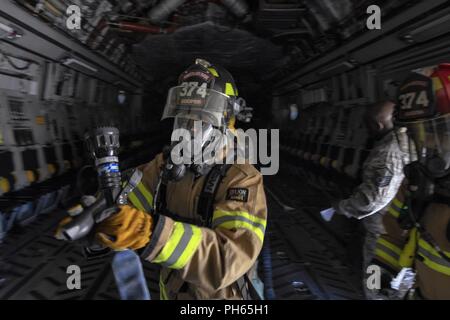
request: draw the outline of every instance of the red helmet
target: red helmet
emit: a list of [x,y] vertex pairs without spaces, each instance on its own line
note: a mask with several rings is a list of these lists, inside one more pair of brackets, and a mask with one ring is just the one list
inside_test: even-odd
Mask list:
[[430,69],[424,69],[419,73],[415,72],[411,73],[400,87],[398,94],[398,101],[396,113],[396,120],[401,123],[434,118],[450,113],[450,64],[441,64],[436,67]]

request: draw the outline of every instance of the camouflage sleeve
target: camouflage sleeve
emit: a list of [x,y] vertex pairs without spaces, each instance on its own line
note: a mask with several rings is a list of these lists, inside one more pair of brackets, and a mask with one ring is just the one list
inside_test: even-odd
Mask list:
[[361,219],[377,212],[383,209],[392,201],[400,186],[404,177],[403,172],[403,161],[401,152],[386,152],[381,154],[375,161],[364,169],[370,172],[364,173],[363,181],[348,199],[343,200],[338,203],[336,208],[337,212],[346,216]]

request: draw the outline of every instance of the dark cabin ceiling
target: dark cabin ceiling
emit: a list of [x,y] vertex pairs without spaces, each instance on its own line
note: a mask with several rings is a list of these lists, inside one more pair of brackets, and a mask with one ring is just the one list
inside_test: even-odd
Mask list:
[[[124,57],[111,57],[112,48],[123,47],[123,55],[127,60],[131,59],[144,78],[153,89],[163,91],[176,80],[178,74],[197,57],[202,57],[227,68],[233,73],[239,85],[246,91],[260,90],[260,84],[266,84],[270,87],[314,59],[329,52],[357,35],[367,31],[365,25],[367,15],[366,10],[369,5],[376,4],[383,8],[381,17],[384,21],[417,0],[212,0],[77,0],[82,6],[88,30],[84,30],[85,37],[79,40],[108,59],[123,62]],[[63,0],[15,0],[35,12],[39,2],[45,5],[39,16],[52,23],[51,11],[56,15],[61,14],[69,1]],[[62,26],[62,31],[67,32]]]
[[[176,76],[197,57],[202,57],[224,66],[232,72],[240,86],[246,91],[260,90],[259,84],[267,82],[269,86],[302,65],[334,48],[364,30],[367,5],[374,4],[372,0],[361,1],[343,0],[272,0],[250,1],[239,0],[227,1],[174,1],[180,3],[171,14],[166,13],[165,19],[153,22],[169,31],[165,34],[150,34],[133,46],[131,51],[136,62],[145,73],[145,77],[151,82],[159,84],[164,88],[170,83],[176,81]],[[386,18],[389,11],[406,3],[400,0],[376,2],[384,8],[383,14]],[[156,3],[150,7],[146,17],[152,17],[152,10],[161,3]]]
[[282,47],[274,44],[268,40],[257,36],[246,30],[235,28],[227,30],[222,30],[216,27],[210,22],[205,22],[200,24],[181,28],[175,33],[168,35],[154,35],[148,36],[140,43],[133,47],[133,56],[144,71],[148,80],[164,85],[175,80],[182,71],[197,58],[201,57],[213,63],[226,67],[236,78],[240,78],[247,83],[256,82],[265,75],[275,71],[274,61],[282,60],[283,56]]

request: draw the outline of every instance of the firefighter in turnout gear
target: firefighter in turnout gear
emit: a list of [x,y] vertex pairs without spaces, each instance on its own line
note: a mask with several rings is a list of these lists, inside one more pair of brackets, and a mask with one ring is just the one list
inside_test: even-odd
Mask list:
[[407,153],[402,152],[397,138],[392,119],[395,103],[387,101],[371,106],[366,113],[366,121],[370,136],[374,141],[374,145],[368,157],[364,163],[362,171],[362,182],[348,199],[344,199],[334,204],[336,212],[350,218],[363,219],[363,224],[366,232],[365,236],[363,252],[363,272],[365,273],[368,266],[373,257],[373,253],[378,236],[384,232],[382,221],[382,216],[383,210],[394,197],[398,190],[404,177],[403,168],[407,159]]
[[[396,120],[397,126],[406,128],[410,141],[408,147],[412,162],[404,168],[406,178],[401,188],[389,207],[388,212],[382,219],[387,232],[378,239],[373,263],[380,266],[383,274],[382,288],[378,291],[380,298],[389,299],[450,299],[450,64],[442,64],[436,67],[428,68],[411,74],[399,90]],[[393,290],[390,285],[391,280],[396,277],[392,284]]]
[[[161,299],[256,299],[257,295],[256,283],[257,279],[256,262],[263,244],[266,226],[267,210],[262,175],[250,164],[218,164],[210,159],[188,164],[176,162],[173,157],[176,143],[169,150],[158,155],[149,163],[138,168],[143,174],[140,183],[127,197],[133,206],[124,206],[120,213],[99,224],[97,238],[101,243],[116,250],[130,248],[138,250],[142,258],[161,265],[160,288]],[[190,134],[201,133],[198,145],[188,143],[185,150],[193,151],[189,159],[197,159],[199,153],[214,145],[218,151],[212,159],[223,159],[227,151],[220,155],[223,149],[219,138],[213,134],[214,130],[224,133],[234,132],[235,117],[248,117],[249,110],[240,104],[234,80],[227,71],[198,58],[195,63],[179,76],[179,85],[170,89],[162,118],[174,117],[174,130],[181,129]]]

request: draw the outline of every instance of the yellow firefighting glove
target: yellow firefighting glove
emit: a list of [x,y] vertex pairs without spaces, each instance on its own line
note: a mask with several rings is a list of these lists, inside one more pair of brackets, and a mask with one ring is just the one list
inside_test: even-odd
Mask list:
[[120,250],[129,249],[136,250],[142,248],[149,242],[152,231],[153,220],[151,215],[127,205],[124,205],[119,212],[106,219],[99,224],[96,230],[96,239],[102,244],[114,250]]

